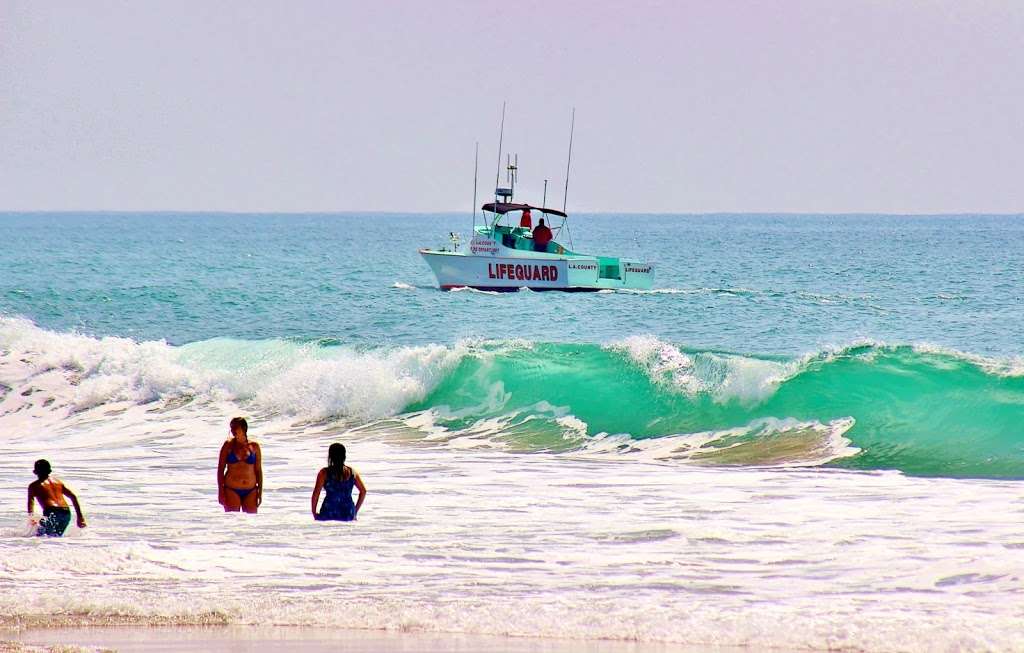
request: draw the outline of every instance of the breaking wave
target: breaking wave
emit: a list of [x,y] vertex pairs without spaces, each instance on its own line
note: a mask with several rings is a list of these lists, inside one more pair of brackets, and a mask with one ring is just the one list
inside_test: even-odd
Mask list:
[[685,349],[649,336],[634,336],[604,345],[518,341],[462,341],[452,345],[358,348],[332,340],[207,340],[182,346],[46,331],[23,319],[0,317],[0,420],[19,413],[63,420],[104,405],[164,403],[169,408],[227,401],[251,412],[303,420],[338,420],[365,432],[402,435],[451,446],[497,446],[524,451],[546,451],[719,465],[835,465],[863,469],[894,469],[922,475],[1024,478],[1024,362],[1019,358],[996,359],[932,346],[860,342],[795,358]]

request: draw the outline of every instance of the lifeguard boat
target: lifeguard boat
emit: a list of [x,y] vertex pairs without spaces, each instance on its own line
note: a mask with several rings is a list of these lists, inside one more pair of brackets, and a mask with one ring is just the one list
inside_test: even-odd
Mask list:
[[[482,205],[483,224],[478,224],[475,211],[472,237],[467,249],[463,247],[457,234],[451,234],[451,248],[432,249],[424,248],[419,251],[436,276],[441,289],[470,288],[494,291],[514,291],[524,288],[534,290],[597,291],[605,289],[651,289],[654,278],[654,268],[650,263],[618,257],[590,255],[572,251],[559,240],[564,235],[568,235],[566,211],[513,201],[518,166],[510,158],[506,165],[508,186],[495,188],[495,201]],[[547,244],[536,241],[532,221],[535,216],[539,218],[558,218],[562,222],[557,226],[550,226],[552,238]],[[505,223],[506,216],[513,217],[512,223]]]

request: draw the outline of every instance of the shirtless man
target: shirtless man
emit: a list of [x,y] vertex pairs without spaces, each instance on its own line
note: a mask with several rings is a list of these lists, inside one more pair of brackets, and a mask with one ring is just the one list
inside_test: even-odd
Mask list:
[[[86,523],[76,495],[58,479],[50,477],[51,465],[46,459],[35,461],[34,472],[39,478],[28,486],[28,498],[27,509],[29,516],[38,526],[36,536],[61,537],[70,523],[71,513],[64,496],[70,498],[74,507],[79,528],[86,528]],[[39,501],[43,514],[42,519],[37,522],[33,519],[35,501]]]

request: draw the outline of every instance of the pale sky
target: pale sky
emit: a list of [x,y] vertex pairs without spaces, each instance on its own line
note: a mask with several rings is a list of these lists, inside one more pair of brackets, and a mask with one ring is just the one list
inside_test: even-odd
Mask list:
[[634,212],[1024,212],[1024,1],[853,1],[505,2],[50,2],[0,0],[0,210],[470,211],[474,145],[480,141],[480,203],[493,191],[501,102],[508,99],[505,146],[520,156],[521,184],[517,199],[539,203],[544,178],[550,178],[549,205],[560,206],[571,107],[577,112],[569,211]]

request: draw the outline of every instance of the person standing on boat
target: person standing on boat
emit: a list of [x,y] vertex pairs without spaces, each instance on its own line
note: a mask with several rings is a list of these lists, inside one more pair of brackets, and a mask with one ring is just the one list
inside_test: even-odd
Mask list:
[[247,436],[247,423],[244,418],[236,417],[230,421],[229,427],[231,438],[224,442],[220,451],[217,471],[218,491],[218,500],[226,512],[237,512],[256,513],[262,501],[262,487],[263,483],[261,450],[258,444],[249,440]]
[[520,227],[527,229],[532,229],[532,217],[530,209],[526,207],[522,212],[520,223]]
[[532,234],[533,238],[535,251],[542,252],[546,252],[548,245],[553,238],[552,232],[545,222],[544,218],[541,218],[537,227],[534,229]]

